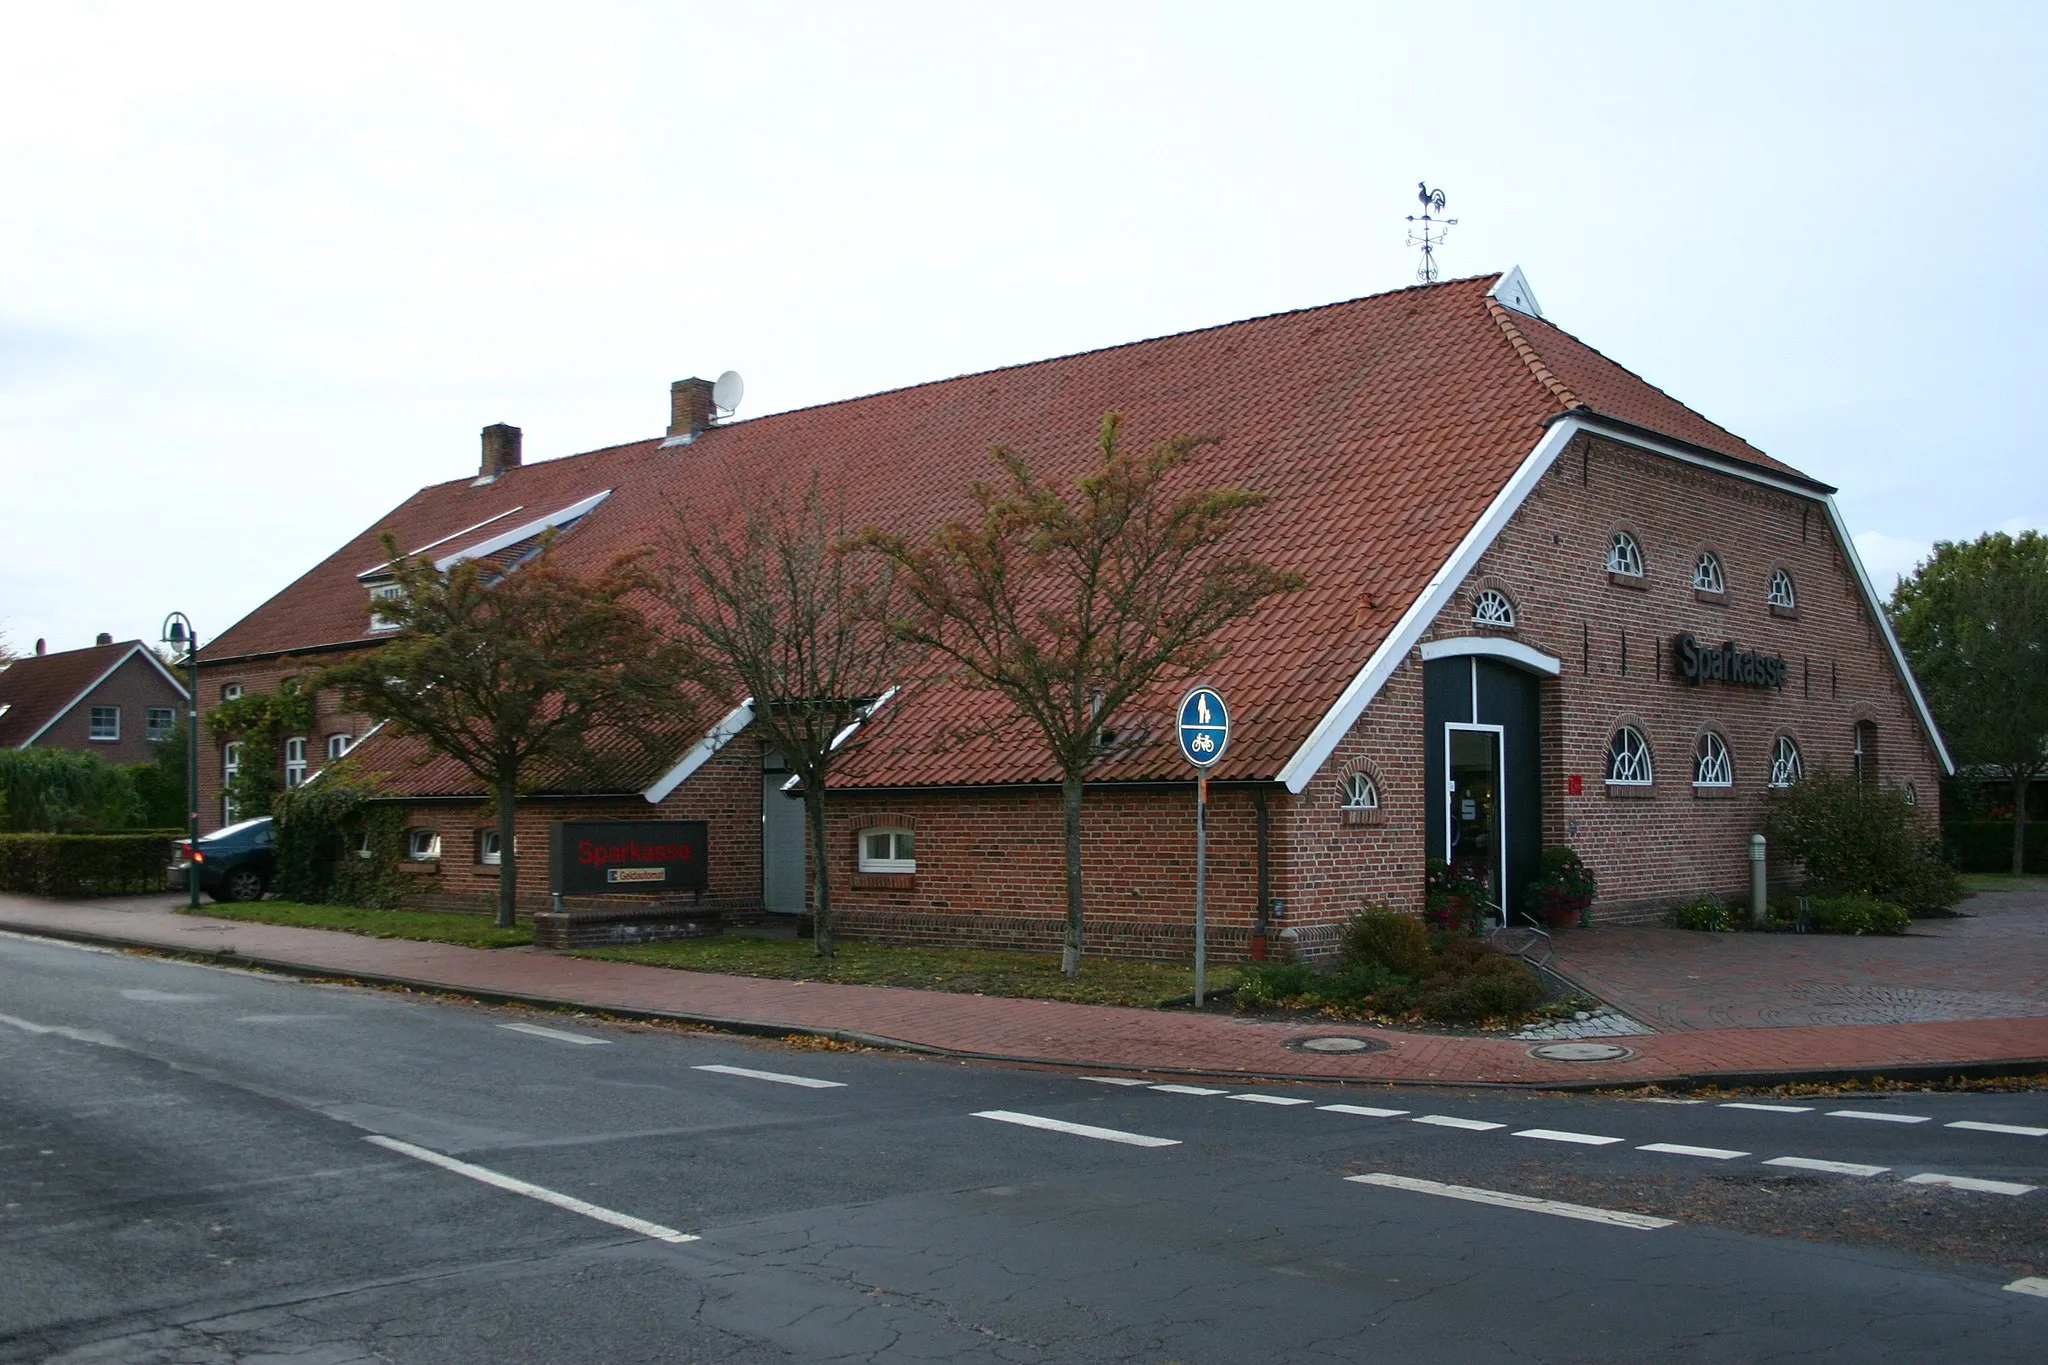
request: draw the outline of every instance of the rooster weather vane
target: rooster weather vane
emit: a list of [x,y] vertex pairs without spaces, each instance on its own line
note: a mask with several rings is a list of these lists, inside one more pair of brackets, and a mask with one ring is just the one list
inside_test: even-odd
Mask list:
[[1446,239],[1449,227],[1456,225],[1458,220],[1441,217],[1447,201],[1442,189],[1431,190],[1424,182],[1418,182],[1418,198],[1423,207],[1421,215],[1409,215],[1406,221],[1411,224],[1421,224],[1419,228],[1410,227],[1407,242],[1408,246],[1420,246],[1421,259],[1416,272],[1416,279],[1422,283],[1436,283],[1439,274],[1434,249]]

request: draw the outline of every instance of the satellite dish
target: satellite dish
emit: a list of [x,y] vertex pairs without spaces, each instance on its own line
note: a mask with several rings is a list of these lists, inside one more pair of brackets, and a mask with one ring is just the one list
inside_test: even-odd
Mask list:
[[714,384],[712,396],[714,405],[727,414],[736,410],[744,396],[744,385],[741,375],[735,371],[729,370],[720,375]]

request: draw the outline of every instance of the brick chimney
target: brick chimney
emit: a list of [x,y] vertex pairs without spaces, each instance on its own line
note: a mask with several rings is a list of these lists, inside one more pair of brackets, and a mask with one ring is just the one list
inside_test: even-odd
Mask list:
[[479,482],[490,482],[507,470],[518,468],[522,460],[522,429],[501,422],[486,427],[481,430],[482,455]]
[[689,444],[712,425],[714,381],[694,377],[671,383],[671,421],[662,448]]
[[95,643],[98,646],[108,646],[114,643],[112,633],[105,632],[101,632],[96,636]]

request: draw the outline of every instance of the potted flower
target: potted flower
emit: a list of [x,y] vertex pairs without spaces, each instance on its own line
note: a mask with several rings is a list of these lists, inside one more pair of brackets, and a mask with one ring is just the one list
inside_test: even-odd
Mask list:
[[1480,906],[1488,900],[1486,885],[1441,860],[1432,858],[1428,861],[1425,904],[1425,918],[1433,929],[1477,933]]
[[1551,846],[1543,849],[1537,875],[1526,887],[1523,894],[1524,909],[1547,926],[1559,928],[1584,924],[1597,892],[1596,879],[1572,848],[1565,846]]

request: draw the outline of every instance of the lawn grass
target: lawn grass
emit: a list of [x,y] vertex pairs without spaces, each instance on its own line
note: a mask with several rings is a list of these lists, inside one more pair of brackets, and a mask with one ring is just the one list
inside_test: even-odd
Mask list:
[[[582,950],[573,955],[689,970],[778,979],[902,987],[994,996],[1142,1007],[1152,1007],[1193,993],[1192,965],[1092,956],[1083,958],[1081,975],[1072,981],[1061,975],[1058,954],[907,947],[859,942],[841,942],[833,959],[818,958],[809,940],[775,940],[730,936]],[[1237,971],[1227,967],[1209,971],[1207,985],[1212,992],[1235,984]]]
[[2016,876],[2010,873],[1963,873],[1961,879],[1965,892],[1994,892],[2027,891],[2048,889],[2048,878],[2035,874]]
[[496,928],[489,916],[407,910],[378,910],[326,905],[314,905],[278,900],[204,904],[197,913],[211,917],[348,932],[376,937],[431,941],[490,948],[526,945],[532,943],[532,930],[526,923],[510,929]]

